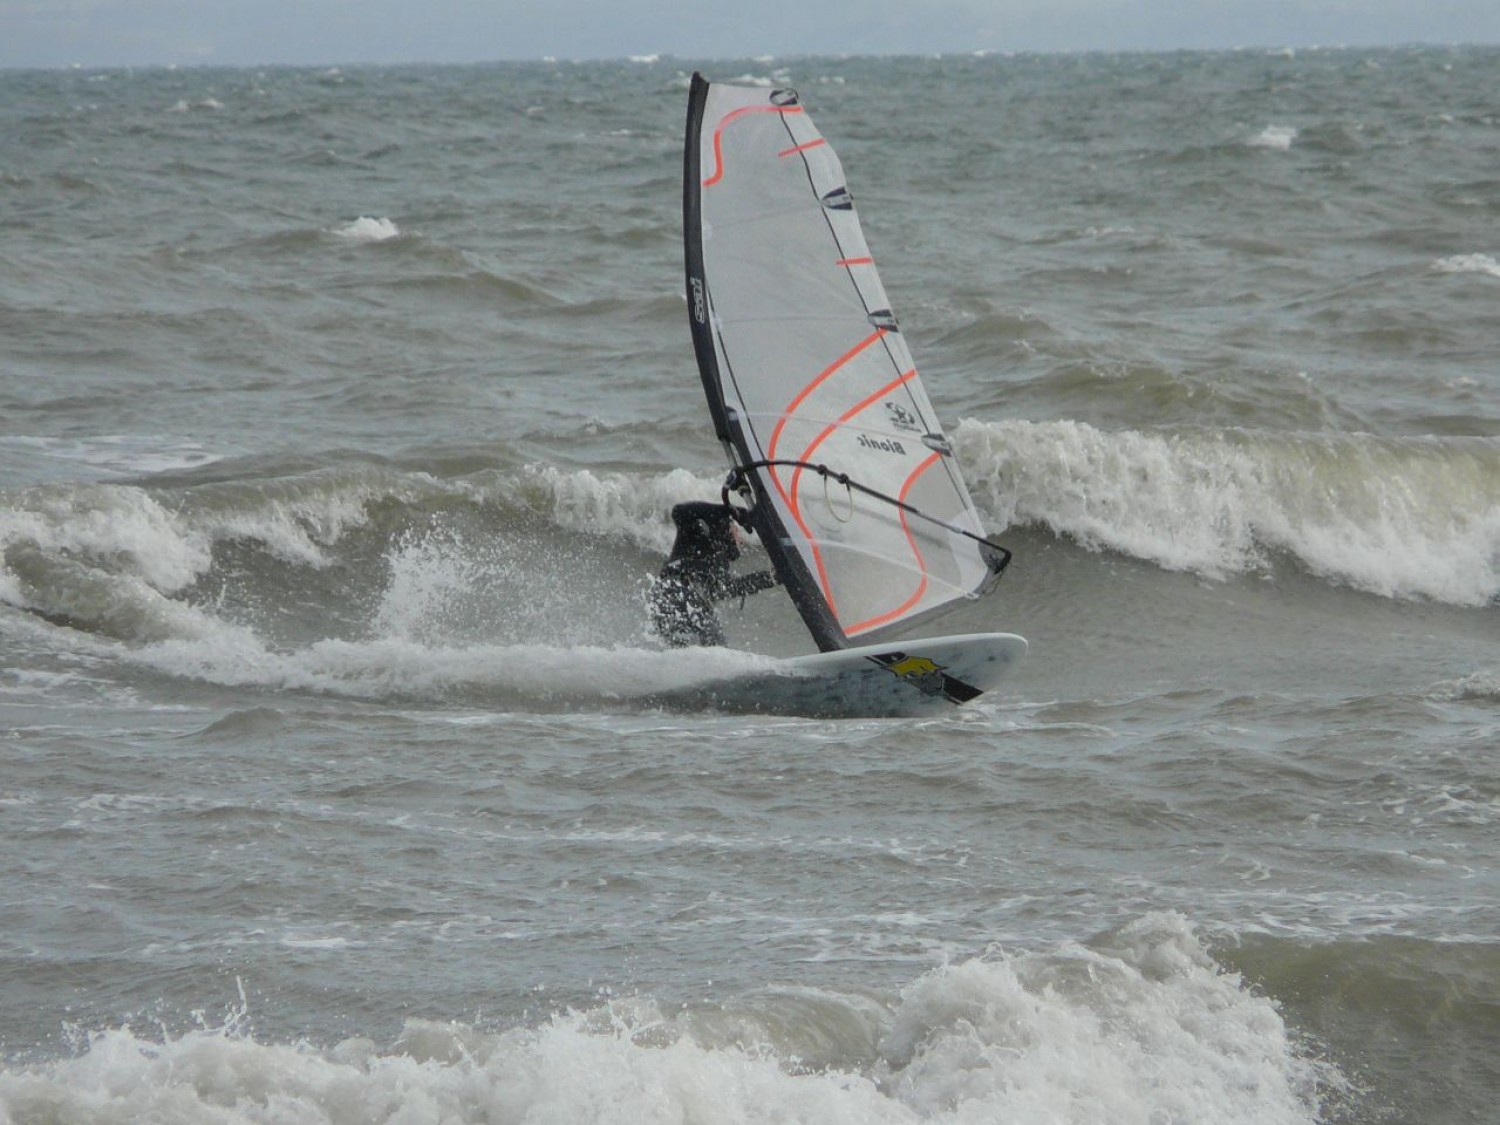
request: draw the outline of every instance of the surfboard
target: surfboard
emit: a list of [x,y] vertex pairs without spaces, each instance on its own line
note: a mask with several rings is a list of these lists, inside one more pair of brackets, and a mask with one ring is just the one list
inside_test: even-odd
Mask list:
[[665,709],[822,718],[916,717],[947,713],[989,691],[1025,652],[1028,643],[1017,635],[989,633],[933,637],[886,645],[863,646],[778,660],[767,670],[703,682],[654,696],[647,702]]
[[[1025,641],[1010,634],[976,634],[897,642],[931,619],[990,592],[1012,558],[1009,550],[988,538],[921,379],[866,242],[840,160],[791,88],[710,82],[695,72],[690,85],[684,156],[683,200],[686,295],[695,355],[712,422],[731,468],[721,498],[737,497],[822,656],[799,657],[752,685],[719,685],[710,694],[715,706],[736,707],[759,690],[833,713],[908,713],[911,707],[952,707],[980,693],[1025,650]],[[946,676],[977,690],[926,691]],[[940,671],[906,676],[891,668],[926,668],[925,660]],[[916,652],[927,645],[910,666],[891,654]]]

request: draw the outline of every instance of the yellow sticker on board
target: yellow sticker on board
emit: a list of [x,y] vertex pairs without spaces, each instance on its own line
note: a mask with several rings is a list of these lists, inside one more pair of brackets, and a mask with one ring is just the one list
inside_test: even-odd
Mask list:
[[929,676],[942,670],[934,661],[924,657],[907,657],[886,667],[893,673],[902,677]]

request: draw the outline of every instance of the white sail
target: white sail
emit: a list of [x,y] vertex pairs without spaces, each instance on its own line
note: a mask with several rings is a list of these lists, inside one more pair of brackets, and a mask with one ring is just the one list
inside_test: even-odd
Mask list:
[[689,308],[699,365],[717,432],[755,495],[757,530],[820,648],[832,649],[894,630],[989,587],[1010,556],[983,538],[984,532],[893,313],[863,236],[839,160],[791,91],[710,83],[695,74],[690,97],[685,162],[684,208]]

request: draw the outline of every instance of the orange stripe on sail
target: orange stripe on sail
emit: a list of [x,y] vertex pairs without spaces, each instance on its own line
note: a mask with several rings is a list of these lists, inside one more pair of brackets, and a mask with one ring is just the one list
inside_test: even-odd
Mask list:
[[799,392],[784,409],[781,416],[773,430],[767,449],[768,459],[776,459],[780,437],[786,423],[811,393],[859,354],[881,339],[886,333],[887,329],[879,329],[852,347],[831,364],[824,369]]
[[[809,395],[857,356],[877,342],[887,333],[887,329],[876,329],[873,333],[852,347],[810,381],[783,410],[767,444],[767,460],[776,460],[780,438],[787,422]],[[809,545],[825,600],[836,619],[838,614],[831,594],[831,589],[821,552],[802,515],[795,490],[800,469],[794,473],[791,490],[780,479],[778,467],[770,466],[768,474],[793,518]]]
[[[928,582],[926,566],[909,526],[906,509],[898,509],[902,527],[919,566],[920,580],[916,590],[900,605],[885,613],[877,615],[845,629],[846,635],[853,636],[870,630],[898,619],[919,602],[927,590]],[[920,476],[941,458],[941,453],[934,452],[909,475],[897,498],[904,503],[912,487]]]
[[873,265],[873,257],[866,256],[865,257],[847,258],[839,259],[834,263],[841,267],[850,267],[858,265]]
[[801,153],[824,145],[828,142],[823,138],[820,137],[814,140],[800,144],[782,151],[778,153],[778,157],[783,158]]
[[733,122],[747,115],[757,113],[768,113],[787,114],[804,112],[800,106],[753,105],[734,110],[720,119],[713,133],[713,146],[715,170],[710,176],[702,181],[703,188],[712,187],[721,180],[724,174],[721,140],[724,130]]
[[845,424],[875,402],[892,392],[916,376],[916,369],[912,368],[882,387],[873,392],[843,413],[836,421],[827,425],[802,453],[800,461],[810,461],[816,448],[832,433],[840,426]]
[[[916,376],[916,369],[912,368],[894,380],[867,396],[842,414],[837,420],[827,425],[805,449],[798,460],[809,463],[817,447],[841,426],[873,404]],[[793,513],[808,539],[817,566],[819,579],[827,603],[837,619],[837,613],[831,591],[831,586],[821,552],[802,519],[798,507],[793,503]],[[803,467],[799,465],[793,472],[790,489],[793,500],[797,497]],[[885,334],[883,329],[877,335]]]

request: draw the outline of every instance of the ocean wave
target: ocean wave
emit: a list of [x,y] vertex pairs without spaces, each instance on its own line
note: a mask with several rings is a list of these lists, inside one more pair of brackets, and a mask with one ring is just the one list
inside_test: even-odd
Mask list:
[[1500,591],[1500,441],[1484,438],[1385,438],[1359,434],[1289,434],[1235,430],[1103,431],[1080,422],[963,422],[956,431],[957,447],[976,498],[998,522],[1044,526],[1091,549],[1119,551],[1163,566],[1215,578],[1270,569],[1274,556],[1283,553],[1323,580],[1392,599],[1428,599],[1460,606],[1484,606]]
[[5,493],[0,509],[0,600],[55,621],[124,641],[146,643],[218,632],[226,623],[191,597],[234,543],[253,543],[260,554],[289,566],[319,570],[332,564],[330,550],[351,528],[366,525],[382,500],[413,504],[423,491],[425,478],[419,475],[387,473],[371,466],[330,474],[311,472],[283,478],[219,481],[182,489],[156,489],[133,484],[52,484]]
[[647,631],[645,585],[670,544],[669,506],[684,495],[712,495],[718,483],[677,471],[650,478],[540,467],[484,468],[454,480],[367,464],[278,476],[246,476],[159,489],[132,484],[49,485],[13,493],[0,512],[0,601],[61,629],[64,646],[188,679],[366,698],[456,699],[532,709],[636,699],[689,687],[713,675],[762,669],[764,659],[743,654],[663,652]]
[[187,99],[180,99],[164,111],[170,113],[188,113],[194,110],[218,110],[223,108],[223,104],[213,97],[207,97],[190,103]]
[[221,459],[201,443],[190,439],[165,437],[154,434],[99,434],[86,436],[22,436],[0,437],[0,460],[12,455],[17,461],[25,459],[30,476],[87,476],[93,479],[101,474],[142,475],[195,468]]
[[[413,642],[439,665],[453,646],[550,644],[640,648],[645,584],[672,542],[669,508],[684,497],[717,495],[718,473],[610,471],[439,457],[430,471],[371,462],[269,465],[223,461],[159,483],[57,483],[4,492],[0,506],[0,600],[49,621],[134,646],[181,641],[200,650],[176,655],[185,673],[240,678],[239,666],[273,667],[267,682],[338,689],[379,678],[379,660],[341,674],[319,661],[350,659],[348,650],[311,651],[314,644]],[[1079,423],[965,422],[955,430],[956,449],[988,527],[1036,527],[1095,551],[1109,550],[1214,580],[1247,573],[1273,574],[1286,559],[1320,580],[1393,599],[1423,599],[1460,606],[1487,606],[1500,587],[1500,442],[1485,438],[1405,439],[1342,434],[1290,435],[1245,431],[1107,432]],[[309,667],[280,667],[267,653],[304,653]],[[489,679],[505,686],[498,669],[516,655],[497,651]],[[384,651],[380,658],[402,665],[400,652]]]
[[1299,133],[1298,128],[1287,126],[1269,125],[1258,134],[1246,141],[1248,146],[1284,151],[1291,148]]
[[1167,1118],[1245,1125],[1307,1125],[1346,1085],[1336,1069],[1301,1052],[1273,1004],[1218,967],[1180,917],[1147,916],[1099,943],[1018,955],[997,951],[925,974],[885,1000],[814,989],[774,989],[724,1001],[667,1006],[648,996],[604,1000],[589,1009],[559,1012],[539,1024],[491,1028],[455,1021],[410,1019],[390,1047],[356,1035],[329,1047],[258,1040],[244,995],[218,1022],[178,1033],[115,1027],[87,1034],[75,1057],[0,1068],[0,1116],[94,1122],[153,1119],[264,1122],[565,1120],[576,1124],[699,1121],[709,1125],[774,1121],[892,1123],[1018,1120],[1077,1123]]
[[392,220],[382,217],[362,216],[330,232],[340,237],[357,242],[381,242],[402,237],[402,231]]
[[[1494,993],[1500,976],[1500,954],[1489,919],[1482,919],[1478,933],[1437,941],[1387,934],[1318,942],[1252,934],[1218,953],[1218,959],[1282,1001],[1279,1008],[1285,1018],[1318,1040],[1330,1055],[1358,1060],[1363,1075],[1391,1075],[1391,1056],[1399,1056],[1404,1078],[1364,1097],[1358,1114],[1334,1116],[1332,1120],[1457,1122],[1488,1117],[1488,1095],[1472,1092],[1494,1090],[1500,1071],[1493,1045],[1496,1028]],[[1422,1027],[1424,1035],[1412,1038],[1404,1029]]]
[[1500,278],[1500,262],[1490,255],[1482,254],[1468,254],[1445,257],[1434,262],[1432,267],[1434,271],[1442,273],[1476,273]]
[[[1500,668],[1476,672],[1458,679],[1435,686],[1430,693],[1434,698],[1451,701],[1500,702]],[[1495,810],[1500,813],[1500,805]]]

